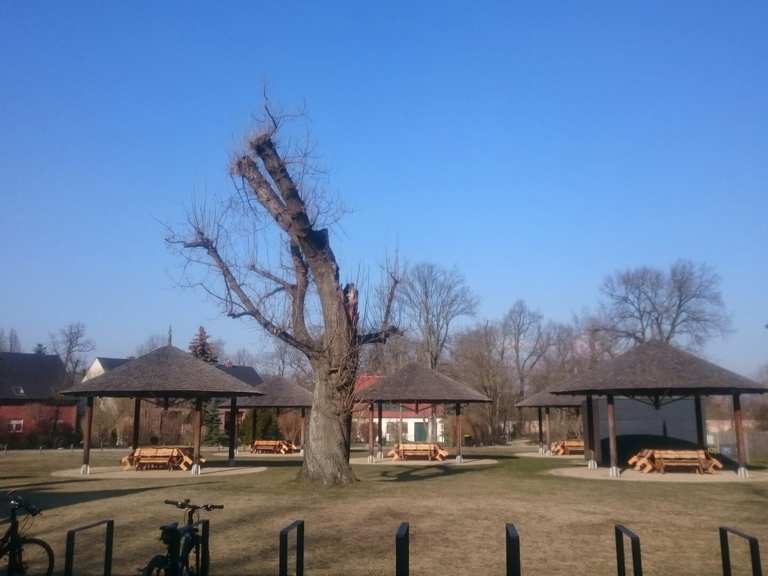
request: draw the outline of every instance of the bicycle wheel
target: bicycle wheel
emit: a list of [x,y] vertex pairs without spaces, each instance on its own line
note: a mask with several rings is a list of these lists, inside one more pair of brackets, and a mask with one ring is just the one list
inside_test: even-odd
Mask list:
[[166,576],[168,566],[167,557],[159,555],[152,558],[150,561],[142,571],[142,576]]
[[20,545],[20,559],[21,569],[20,576],[50,576],[53,574],[54,562],[54,554],[52,549],[45,541],[34,538],[22,538]]

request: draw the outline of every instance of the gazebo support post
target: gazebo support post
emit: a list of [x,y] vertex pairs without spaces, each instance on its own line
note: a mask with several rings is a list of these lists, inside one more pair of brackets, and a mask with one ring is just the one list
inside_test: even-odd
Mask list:
[[191,471],[192,475],[195,476],[200,475],[201,471],[200,466],[200,451],[202,427],[202,406],[203,402],[202,398],[196,398],[193,419],[193,463]]
[[551,428],[550,407],[546,406],[545,409],[545,428],[546,434],[545,447],[544,451],[546,455],[551,455]]
[[228,458],[228,466],[235,466],[235,455],[237,444],[237,399],[233,396],[230,401],[229,422],[229,435]]
[[706,449],[706,445],[704,425],[703,415],[702,400],[700,395],[696,395],[694,398],[695,416],[696,422],[697,444],[698,448],[703,450]]
[[383,419],[383,402],[378,400],[378,428],[377,432],[378,436],[378,459],[382,460],[384,456],[384,452]]
[[745,479],[749,477],[746,464],[744,433],[740,397],[740,393],[734,393],[733,397],[734,428],[736,437],[738,468],[737,473],[739,477]]
[[609,472],[610,477],[617,478],[620,476],[620,471],[617,465],[617,442],[616,433],[615,410],[614,396],[610,394],[607,397],[607,413],[609,440],[610,471]]
[[373,463],[375,458],[374,453],[374,405],[372,401],[369,404],[368,433],[369,449],[368,463]]
[[403,421],[403,407],[402,402],[399,406],[399,412],[398,435],[398,450],[402,450],[402,443]]
[[299,454],[302,455],[304,454],[305,430],[306,422],[306,408],[302,407],[300,410],[301,419],[300,442],[300,447]]
[[133,418],[132,441],[132,452],[136,451],[139,446],[140,428],[141,404],[141,398],[137,397],[134,400],[134,414]]
[[542,407],[537,407],[538,425],[538,443],[539,447],[538,452],[540,455],[544,455],[543,427]]
[[252,407],[251,414],[251,444],[253,445],[256,439],[257,429],[257,409]]
[[588,469],[597,469],[597,464],[595,451],[594,424],[594,409],[592,395],[588,394],[586,397],[586,412],[585,431],[587,435],[587,446],[585,452],[588,458]]
[[93,396],[88,396],[87,401],[85,415],[85,426],[83,461],[80,472],[81,475],[89,475],[90,471],[90,455],[92,431],[93,409],[94,401]]
[[436,408],[435,403],[431,404],[430,415],[429,430],[430,428],[430,442],[435,443],[439,440],[437,439],[436,420]]
[[456,437],[455,441],[456,445],[456,463],[463,463],[463,442],[462,429],[461,408],[461,404],[457,402],[456,407]]

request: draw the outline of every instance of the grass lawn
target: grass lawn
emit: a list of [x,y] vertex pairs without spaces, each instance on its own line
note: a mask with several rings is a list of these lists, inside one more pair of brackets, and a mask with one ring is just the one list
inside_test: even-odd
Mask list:
[[[401,521],[411,522],[411,574],[418,575],[470,574],[474,576],[504,574],[504,523],[513,522],[521,533],[523,575],[615,575],[613,525],[620,521],[641,535],[645,573],[660,575],[721,575],[717,527],[728,524],[755,535],[768,547],[768,483],[693,484],[589,481],[545,475],[550,467],[570,465],[561,460],[522,457],[505,448],[466,451],[500,460],[497,465],[484,467],[355,467],[360,483],[342,489],[315,489],[296,480],[298,464],[284,462],[261,473],[217,478],[94,480],[51,477],[51,471],[79,467],[81,452],[11,453],[0,455],[0,491],[14,488],[44,509],[31,532],[52,544],[57,556],[57,573],[63,572],[64,536],[68,528],[109,517],[116,521],[114,574],[132,574],[154,554],[160,552],[159,525],[182,518],[178,511],[162,504],[163,499],[191,498],[194,502],[225,504],[225,510],[209,513],[212,527],[212,574],[251,575],[276,575],[278,530],[295,519],[306,520],[306,572],[310,575],[377,575],[394,573],[394,534]],[[77,565],[98,574],[98,538],[83,535],[77,547],[81,556]],[[92,466],[117,465],[121,451],[92,452]],[[732,556],[741,566],[734,574],[746,574],[746,547],[734,542]]]

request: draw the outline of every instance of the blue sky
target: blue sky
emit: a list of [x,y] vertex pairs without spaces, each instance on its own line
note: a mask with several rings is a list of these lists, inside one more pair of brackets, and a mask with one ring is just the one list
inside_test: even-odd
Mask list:
[[127,355],[150,334],[165,332],[169,323],[184,344],[201,323],[233,349],[262,346],[259,330],[248,322],[227,320],[200,294],[178,288],[174,282],[179,262],[164,248],[162,222],[178,223],[194,196],[230,191],[226,165],[259,108],[263,82],[268,81],[272,99],[289,108],[306,104],[330,187],[350,209],[333,241],[347,277],[375,266],[396,248],[409,261],[429,260],[461,269],[480,298],[482,318],[497,318],[519,297],[557,321],[596,304],[601,278],[614,270],[637,265],[667,266],[679,257],[710,263],[722,274],[724,297],[733,318],[734,333],[706,348],[709,357],[750,376],[768,358],[766,246],[768,242],[768,6],[764,3],[557,3],[516,6],[511,3],[355,3],[53,3],[0,1],[0,259],[0,327],[17,328],[27,348],[70,320],[84,321],[101,355]]

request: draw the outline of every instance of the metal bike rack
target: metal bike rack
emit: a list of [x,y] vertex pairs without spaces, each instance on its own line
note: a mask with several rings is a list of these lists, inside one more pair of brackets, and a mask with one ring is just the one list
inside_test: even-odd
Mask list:
[[754,576],[763,576],[758,539],[755,537],[747,534],[736,529],[725,527],[720,527],[719,530],[723,576],[732,576],[732,572],[729,541],[728,534],[732,534],[746,540],[749,546],[752,574]]
[[521,576],[520,545],[520,539],[517,530],[513,524],[507,523],[505,527],[506,541],[506,576]]
[[622,525],[618,524],[615,527],[615,534],[617,565],[617,576],[626,576],[626,571],[624,547],[624,537],[629,538],[631,544],[633,576],[642,576],[643,572],[642,567],[640,541],[639,537],[632,531]]
[[200,535],[201,539],[200,544],[200,569],[199,576],[208,576],[210,567],[210,553],[209,549],[210,531],[209,519],[204,519],[197,522],[192,526],[196,527],[200,526]]
[[395,552],[396,576],[409,576],[409,523],[403,522],[399,527],[396,533]]
[[103,526],[105,526],[105,548],[103,570],[104,576],[111,576],[112,572],[113,542],[114,544],[114,521],[111,519],[100,521],[67,531],[66,540],[65,563],[64,576],[73,576],[74,572],[74,558],[76,538],[77,533]]
[[281,530],[279,534],[279,565],[278,576],[288,576],[288,540],[290,532],[295,529],[296,533],[296,576],[303,576],[304,572],[304,520],[297,520]]

